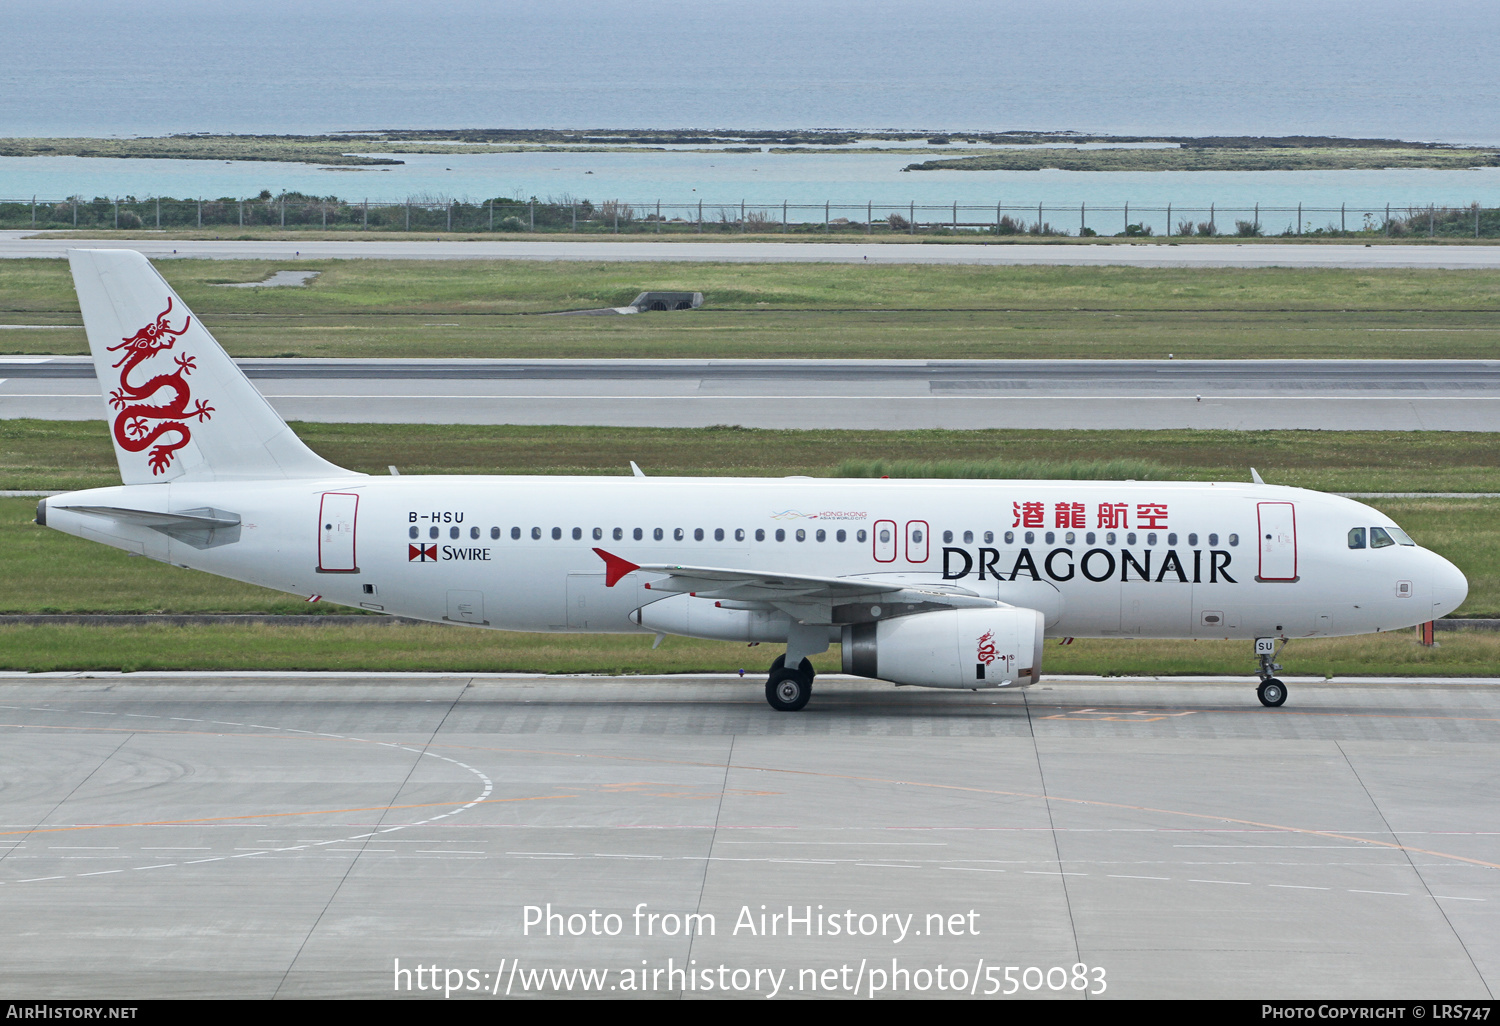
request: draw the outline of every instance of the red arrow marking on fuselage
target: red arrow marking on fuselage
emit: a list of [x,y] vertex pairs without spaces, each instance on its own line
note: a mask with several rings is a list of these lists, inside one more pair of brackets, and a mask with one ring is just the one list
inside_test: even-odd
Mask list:
[[593,551],[606,563],[606,587],[612,587],[624,576],[636,570],[640,569],[639,565],[633,563],[598,547],[594,547]]

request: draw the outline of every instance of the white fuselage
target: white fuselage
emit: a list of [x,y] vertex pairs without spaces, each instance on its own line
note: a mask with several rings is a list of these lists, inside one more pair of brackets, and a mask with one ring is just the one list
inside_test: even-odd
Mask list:
[[[659,599],[643,586],[657,575],[638,570],[608,588],[598,547],[637,564],[669,563],[941,585],[1043,612],[1049,636],[1196,638],[1304,637],[1361,634],[1410,626],[1444,615],[1464,600],[1468,584],[1451,562],[1407,543],[1351,549],[1351,528],[1395,527],[1388,517],[1353,500],[1295,488],[1231,483],[569,477],[373,477],[352,475],[321,480],[149,484],[71,492],[48,500],[47,526],[146,556],[287,592],[404,616],[522,631],[632,632],[656,631],[776,641],[777,624],[728,609],[632,622],[631,613]],[[212,508],[239,516],[238,531],[195,544],[136,522],[60,508],[68,505],[174,512]],[[681,605],[710,603],[684,595],[661,600]]]

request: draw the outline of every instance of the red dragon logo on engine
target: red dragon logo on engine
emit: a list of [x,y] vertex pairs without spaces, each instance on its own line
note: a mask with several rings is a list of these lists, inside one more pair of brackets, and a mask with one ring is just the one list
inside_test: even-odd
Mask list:
[[[113,432],[117,444],[128,452],[141,452],[151,447],[149,461],[153,475],[163,473],[171,464],[177,451],[187,444],[192,437],[187,420],[207,421],[214,408],[199,399],[191,411],[187,407],[192,396],[186,378],[195,365],[195,357],[180,354],[175,357],[176,371],[151,377],[137,385],[127,379],[136,366],[161,351],[171,349],[177,337],[187,331],[191,323],[190,314],[180,329],[172,329],[166,321],[174,303],[169,295],[166,308],[149,324],[107,351],[126,350],[114,367],[120,368],[119,387],[110,393],[110,405],[119,412],[114,421]],[[173,393],[172,401],[149,404],[145,401],[157,397],[165,388]],[[175,436],[167,442],[157,442],[165,435]]]
[[977,661],[987,666],[993,663],[997,657],[997,649],[993,639],[994,631],[988,631],[978,639],[977,652]]

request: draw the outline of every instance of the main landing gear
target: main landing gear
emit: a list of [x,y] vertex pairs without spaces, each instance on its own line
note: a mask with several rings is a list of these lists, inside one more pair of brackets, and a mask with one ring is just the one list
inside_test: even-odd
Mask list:
[[811,697],[814,672],[810,659],[803,658],[796,670],[788,670],[785,665],[786,657],[782,654],[773,662],[766,686],[766,699],[774,710],[791,712],[798,711],[805,707]]
[[1287,695],[1286,685],[1274,676],[1274,672],[1282,670],[1282,666],[1274,662],[1274,658],[1285,645],[1284,640],[1278,648],[1275,638],[1257,638],[1256,643],[1256,653],[1259,663],[1258,675],[1261,679],[1257,692],[1260,702],[1266,707],[1279,707],[1285,702]]

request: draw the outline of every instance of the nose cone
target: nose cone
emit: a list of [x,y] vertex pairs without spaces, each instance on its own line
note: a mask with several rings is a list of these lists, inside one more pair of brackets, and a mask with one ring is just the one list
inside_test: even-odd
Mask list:
[[1445,558],[1429,553],[1434,565],[1430,571],[1433,605],[1432,619],[1442,617],[1460,606],[1467,597],[1468,583],[1463,573],[1453,564]]

